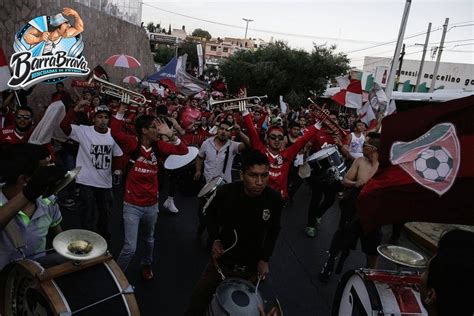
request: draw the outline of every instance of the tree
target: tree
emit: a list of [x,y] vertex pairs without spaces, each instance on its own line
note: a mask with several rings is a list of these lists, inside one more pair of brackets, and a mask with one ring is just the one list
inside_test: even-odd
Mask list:
[[248,87],[248,95],[268,95],[271,101],[277,102],[279,95],[283,95],[286,101],[292,106],[298,107],[310,94],[310,90],[320,94],[325,90],[327,81],[346,72],[349,68],[347,55],[335,52],[335,46],[328,47],[314,46],[313,51],[309,53],[303,50],[291,49],[285,42],[277,42],[253,51],[239,51],[229,59],[223,61],[220,66],[220,73],[225,79],[230,92],[237,92],[242,85]]
[[159,64],[164,65],[166,64],[175,56],[175,52],[174,48],[166,46],[167,45],[159,45],[157,49],[155,50],[154,55],[154,61]]
[[155,32],[155,26],[153,22],[149,22],[148,24],[147,22],[146,29],[151,33]]
[[211,35],[208,31],[198,28],[192,32],[192,36],[201,38],[205,38],[205,39],[209,40],[213,37]]
[[168,35],[171,35],[171,24],[169,24]]

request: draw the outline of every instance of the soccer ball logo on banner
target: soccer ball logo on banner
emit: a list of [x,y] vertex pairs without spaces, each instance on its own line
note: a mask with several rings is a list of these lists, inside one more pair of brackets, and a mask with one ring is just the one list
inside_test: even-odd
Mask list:
[[442,182],[449,176],[453,169],[453,159],[450,155],[448,151],[444,148],[440,146],[431,146],[419,154],[414,162],[415,168],[418,174],[423,178],[427,180],[438,182]]

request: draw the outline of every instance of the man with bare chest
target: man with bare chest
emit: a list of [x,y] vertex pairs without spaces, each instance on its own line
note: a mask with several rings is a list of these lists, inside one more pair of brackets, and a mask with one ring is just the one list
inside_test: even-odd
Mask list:
[[[329,251],[329,256],[320,274],[321,281],[327,281],[332,273],[334,266],[336,257],[339,257],[338,266],[335,271],[339,273],[345,260],[349,254],[349,249],[355,249],[360,232],[356,214],[357,212],[356,204],[358,196],[362,188],[376,173],[379,165],[378,156],[378,150],[380,143],[380,135],[377,133],[369,133],[363,147],[363,157],[357,158],[351,166],[344,178],[342,183],[345,188],[345,195],[340,203],[341,215],[338,228],[333,237]],[[381,230],[377,230],[361,237],[362,251],[367,255],[367,268],[375,268],[377,261],[378,254],[376,249],[381,239]]]

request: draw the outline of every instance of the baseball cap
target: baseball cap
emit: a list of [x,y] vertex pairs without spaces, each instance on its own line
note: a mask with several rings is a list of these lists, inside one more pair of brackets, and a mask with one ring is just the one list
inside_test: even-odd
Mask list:
[[50,24],[55,27],[59,26],[64,23],[69,21],[60,13],[57,14],[50,17]]
[[111,112],[111,110],[105,105],[101,105],[97,106],[94,110],[94,116],[100,113],[106,113],[110,114]]

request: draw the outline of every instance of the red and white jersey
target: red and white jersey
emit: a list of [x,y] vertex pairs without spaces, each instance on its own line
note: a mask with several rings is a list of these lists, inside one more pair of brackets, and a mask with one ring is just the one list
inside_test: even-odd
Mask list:
[[277,154],[273,154],[261,141],[252,120],[251,115],[244,115],[244,121],[247,127],[252,148],[258,150],[267,156],[269,163],[269,179],[268,186],[281,194],[283,199],[288,198],[287,187],[288,175],[291,166],[297,154],[314,135],[318,130],[313,126],[309,127],[307,132],[302,136],[292,145],[287,148],[282,150]]
[[24,143],[28,142],[29,134],[20,135],[16,132],[14,128],[4,128],[0,129],[0,143],[3,144],[9,144]]
[[141,145],[140,153],[133,166],[129,171],[127,176],[125,190],[124,201],[135,205],[144,206],[154,205],[157,201],[158,196],[158,179],[157,175],[158,171],[158,160],[151,147],[147,148]]
[[[153,151],[152,147],[148,148],[141,146],[139,155],[129,172],[125,181],[125,188],[124,201],[131,204],[139,206],[150,206],[158,203],[158,194],[159,186],[157,174],[158,172],[158,158]],[[112,135],[123,151],[125,157],[124,161],[127,161],[139,144],[136,136],[127,134],[123,132],[124,121],[117,119],[111,120],[111,129]],[[156,144],[159,156],[172,154],[181,155],[185,155],[188,151],[187,145],[178,138],[174,143],[170,143],[159,140]]]

